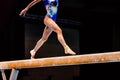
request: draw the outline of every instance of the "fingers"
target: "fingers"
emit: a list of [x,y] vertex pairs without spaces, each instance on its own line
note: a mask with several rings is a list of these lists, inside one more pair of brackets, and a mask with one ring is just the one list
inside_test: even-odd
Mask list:
[[21,16],[25,16],[25,15],[27,11],[27,9],[26,11],[25,9],[21,11],[19,15]]
[[24,12],[22,12],[18,15],[23,16],[25,16],[26,13]]

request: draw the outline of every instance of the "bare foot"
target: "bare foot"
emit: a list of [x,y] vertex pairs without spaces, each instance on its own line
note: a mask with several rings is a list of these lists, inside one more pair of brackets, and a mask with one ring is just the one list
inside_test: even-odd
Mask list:
[[65,54],[69,54],[73,55],[77,54],[73,51],[72,51],[69,47],[65,49]]
[[31,59],[34,59],[35,53],[35,51],[33,50],[30,51],[31,57]]

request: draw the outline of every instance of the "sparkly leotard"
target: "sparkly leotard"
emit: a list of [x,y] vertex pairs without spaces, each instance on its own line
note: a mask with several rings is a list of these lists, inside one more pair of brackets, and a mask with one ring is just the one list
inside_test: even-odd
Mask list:
[[58,8],[58,3],[59,5],[58,0],[45,0],[44,4],[46,8],[47,12],[46,16],[47,16],[54,20],[55,22],[56,20],[56,19]]

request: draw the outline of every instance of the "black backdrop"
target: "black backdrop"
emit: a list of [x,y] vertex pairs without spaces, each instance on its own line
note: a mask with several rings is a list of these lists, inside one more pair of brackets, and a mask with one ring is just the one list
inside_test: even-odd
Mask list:
[[[84,0],[78,1],[80,0],[63,0],[65,1],[60,0],[61,6],[60,4],[60,9],[58,14],[58,18],[70,19],[73,20],[79,21],[83,24],[78,27],[80,31],[80,52],[81,54],[99,52],[112,51],[116,51],[120,50],[120,27],[119,18],[120,20],[119,14],[119,10],[120,8],[118,0],[89,0],[91,1]],[[32,0],[11,0],[13,1],[7,0],[1,0],[0,3],[0,11],[1,9],[0,16],[0,59],[1,61],[8,60],[20,59],[24,59],[24,22],[23,18],[19,17],[19,12]],[[81,66],[81,76],[92,76],[89,78],[94,79],[95,79],[94,76],[100,77],[99,76],[100,74],[101,78],[101,79],[105,77],[107,78],[110,77],[115,79],[120,78],[117,76],[117,72],[119,72],[119,63],[114,63],[113,64],[109,64],[89,65],[85,65]],[[36,6],[32,8],[29,12],[30,14],[34,14],[39,15],[39,14],[44,15],[44,12],[38,12],[41,11],[38,6],[44,7],[40,5],[36,5]],[[102,74],[100,73],[101,71],[102,73]]]

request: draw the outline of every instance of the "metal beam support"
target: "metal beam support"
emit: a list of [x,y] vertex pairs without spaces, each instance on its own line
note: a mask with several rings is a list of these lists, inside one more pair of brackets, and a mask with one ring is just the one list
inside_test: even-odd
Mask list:
[[7,80],[4,70],[2,70],[4,69],[0,70],[1,72],[2,78],[3,80]]
[[9,80],[17,80],[18,72],[19,74],[19,69],[12,69],[11,73],[10,78]]

